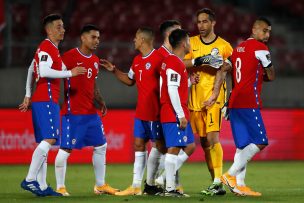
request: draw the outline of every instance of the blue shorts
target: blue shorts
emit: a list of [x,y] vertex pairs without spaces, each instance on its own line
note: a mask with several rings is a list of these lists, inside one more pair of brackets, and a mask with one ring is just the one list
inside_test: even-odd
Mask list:
[[60,108],[58,104],[51,101],[49,102],[32,102],[32,117],[34,130],[35,138],[36,142],[39,143],[43,140],[46,139],[56,139],[57,141],[56,143],[58,146],[59,142],[60,132]]
[[141,138],[145,140],[150,140],[154,143],[156,139],[162,139],[163,137],[162,129],[161,124],[159,121],[145,121],[135,118],[134,125],[134,136],[137,138]]
[[185,147],[189,144],[194,143],[194,137],[190,123],[188,122],[186,129],[181,129],[179,128],[179,124],[176,122],[172,122],[174,123],[162,123],[162,126],[165,140],[166,146],[167,148],[172,147]]
[[242,149],[251,143],[255,144],[264,145],[268,145],[268,140],[266,132],[260,111],[259,109],[245,108],[247,109],[235,109],[231,108],[233,109],[229,109],[230,122],[233,135],[236,147],[240,149]]
[[75,115],[70,114],[62,116],[62,130],[61,143],[60,147],[67,149],[80,149],[86,146],[97,146],[105,144],[106,142],[103,125],[100,118],[97,114],[87,115]]

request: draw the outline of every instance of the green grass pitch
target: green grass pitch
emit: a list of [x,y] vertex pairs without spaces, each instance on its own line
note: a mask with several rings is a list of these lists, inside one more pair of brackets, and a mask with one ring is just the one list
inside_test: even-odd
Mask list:
[[[54,202],[58,203],[63,202],[69,202],[73,203],[80,202],[136,202],[140,203],[149,202],[207,202],[215,202],[219,203],[226,202],[240,202],[244,203],[249,202],[304,202],[304,161],[277,161],[275,162],[252,162],[248,165],[246,183],[251,187],[257,191],[262,192],[262,197],[239,197],[232,194],[228,191],[225,196],[206,197],[199,194],[200,189],[207,187],[210,183],[210,178],[205,163],[197,163],[193,164],[187,163],[181,168],[181,181],[184,187],[185,192],[191,196],[190,198],[178,198],[150,196],[133,196],[119,197],[108,195],[102,195],[98,196],[93,193],[94,178],[92,165],[69,165],[66,180],[66,186],[72,197],[49,197],[39,198],[20,188],[20,183],[27,173],[28,165],[1,165],[0,168],[0,202],[32,202]],[[127,164],[111,164],[107,166],[106,180],[112,186],[120,189],[124,189],[131,184],[132,178],[132,171],[133,165]],[[52,187],[55,187],[54,165],[48,166],[48,181]],[[232,164],[228,162],[224,164],[224,172]]]

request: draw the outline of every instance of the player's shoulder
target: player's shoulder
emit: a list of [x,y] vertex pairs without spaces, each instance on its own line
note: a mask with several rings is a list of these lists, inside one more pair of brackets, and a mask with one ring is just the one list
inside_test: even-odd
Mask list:
[[76,55],[77,53],[78,55],[77,50],[76,48],[73,48],[63,53],[62,55],[65,56]]
[[42,41],[39,46],[40,51],[44,51],[50,53],[59,51],[58,50],[58,49],[56,45],[52,43],[49,39],[46,39]]
[[232,47],[230,43],[226,40],[223,38],[219,36],[218,36],[216,41],[221,44],[225,46],[227,46]]
[[253,48],[257,50],[257,49],[262,50],[268,50],[268,47],[263,43],[255,39],[252,38],[248,40],[250,44],[254,47]]
[[196,36],[192,36],[188,39],[190,39],[190,44],[195,43],[197,43],[201,41],[200,39],[200,35],[194,35]]

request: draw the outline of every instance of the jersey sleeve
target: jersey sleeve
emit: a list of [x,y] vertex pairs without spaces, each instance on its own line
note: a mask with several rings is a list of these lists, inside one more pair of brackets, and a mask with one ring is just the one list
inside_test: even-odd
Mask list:
[[167,69],[166,67],[167,84],[169,86],[180,86],[181,75],[180,72],[178,65],[175,63],[173,63],[169,60],[167,60],[166,65]]
[[52,58],[50,54],[44,51],[40,51],[38,54],[39,61],[38,64],[39,62],[39,67],[46,66],[50,68],[52,68],[53,62]]
[[269,50],[268,50],[267,46],[263,45],[265,46],[259,46],[255,52],[255,56],[261,63],[264,68],[268,68],[272,66],[272,64]]
[[227,42],[227,43],[224,49],[223,56],[224,61],[226,61],[226,59],[227,59],[232,55],[233,49],[231,45],[229,45],[231,44]]

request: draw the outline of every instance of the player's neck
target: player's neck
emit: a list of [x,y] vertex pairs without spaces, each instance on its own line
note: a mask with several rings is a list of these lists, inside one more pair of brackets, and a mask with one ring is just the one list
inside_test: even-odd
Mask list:
[[172,52],[172,49],[170,44],[168,40],[165,40],[163,44],[164,47],[171,52]]
[[216,38],[217,37],[215,33],[213,32],[210,33],[210,34],[205,37],[201,36],[200,37],[203,42],[209,44],[207,43],[213,42]]
[[56,40],[53,38],[49,36],[47,37],[57,48],[60,42],[60,40]]
[[87,56],[88,56],[92,55],[92,51],[91,50],[86,48],[87,47],[81,46],[80,45],[79,49],[81,53]]
[[153,47],[149,46],[144,46],[146,47],[141,47],[139,51],[140,51],[143,57],[144,57],[150,54],[153,49]]
[[182,49],[176,49],[172,51],[174,55],[175,55],[182,60],[184,59],[185,55],[185,51]]

